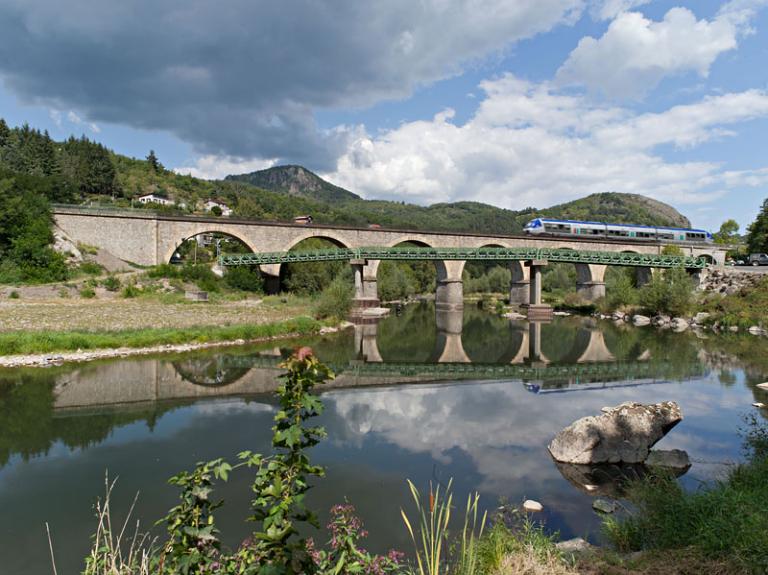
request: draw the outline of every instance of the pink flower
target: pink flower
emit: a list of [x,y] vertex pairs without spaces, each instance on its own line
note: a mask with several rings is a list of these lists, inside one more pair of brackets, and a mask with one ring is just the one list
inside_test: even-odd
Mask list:
[[304,346],[296,351],[295,355],[298,360],[302,361],[314,355],[312,348],[307,346]]

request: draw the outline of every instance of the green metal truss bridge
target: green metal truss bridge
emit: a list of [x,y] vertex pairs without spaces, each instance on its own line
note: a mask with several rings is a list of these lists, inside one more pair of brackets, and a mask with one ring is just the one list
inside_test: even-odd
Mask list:
[[[677,380],[704,375],[705,367],[698,363],[685,363],[642,361],[598,362],[575,364],[510,364],[371,362],[353,360],[346,363],[330,363],[329,367],[337,374],[365,377],[425,377],[436,380],[445,379],[511,379],[527,381],[574,381],[578,382],[630,380]],[[226,367],[257,368],[278,368],[285,358],[272,356],[236,356],[227,359]]]
[[219,258],[220,265],[225,266],[278,264],[304,262],[362,260],[468,260],[472,261],[493,260],[525,261],[534,260],[543,260],[557,262],[662,268],[673,268],[702,269],[708,266],[709,262],[706,258],[674,255],[576,250],[560,248],[505,248],[493,247],[471,248],[393,247],[362,247],[360,248],[340,248],[305,251],[231,254],[222,254]]

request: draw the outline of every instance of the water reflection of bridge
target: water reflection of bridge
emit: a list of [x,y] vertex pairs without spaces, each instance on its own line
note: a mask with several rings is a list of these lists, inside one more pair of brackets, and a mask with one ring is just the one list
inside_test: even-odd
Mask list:
[[[542,353],[542,324],[538,322],[510,322],[509,331],[501,336],[507,339],[505,354],[495,359],[498,363],[521,364],[532,362],[550,363],[550,359]],[[470,356],[465,350],[463,335],[463,311],[437,310],[436,315],[437,336],[434,349],[430,358],[430,363],[472,363]],[[615,358],[606,345],[603,333],[591,320],[586,320],[578,330],[576,339],[572,348],[564,356],[569,363],[612,362]],[[384,361],[378,345],[378,324],[355,325],[355,348],[359,355],[368,362],[373,363]],[[646,349],[638,353],[638,358],[651,355]]]
[[[355,326],[355,351],[351,358],[328,362],[338,376],[323,389],[387,386],[399,384],[465,380],[509,380],[522,382],[528,390],[538,392],[576,390],[676,381],[702,375],[705,370],[701,364],[655,360],[647,350],[636,351],[631,358],[617,361],[606,345],[602,332],[587,323],[578,329],[571,351],[558,361],[550,361],[541,351],[541,323],[522,323],[510,326],[509,345],[495,363],[471,362],[461,339],[461,315],[441,312],[438,316],[438,330],[431,362],[399,362],[383,361],[377,343],[377,325]],[[59,378],[56,385],[55,409],[60,410],[117,407],[144,404],[148,402],[251,395],[274,392],[278,384],[278,375],[283,371],[280,365],[288,351],[276,348],[270,352],[255,354],[238,351],[208,355],[194,355],[173,360],[146,359],[114,362],[84,366]]]

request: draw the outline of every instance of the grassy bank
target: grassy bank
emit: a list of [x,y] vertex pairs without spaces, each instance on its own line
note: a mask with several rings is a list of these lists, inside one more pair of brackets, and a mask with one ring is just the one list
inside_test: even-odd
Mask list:
[[606,533],[619,551],[680,550],[695,558],[721,563],[729,568],[721,572],[768,573],[768,557],[765,546],[768,536],[768,511],[765,506],[768,499],[768,427],[761,426],[755,418],[748,427],[745,444],[748,457],[746,462],[733,468],[724,479],[687,493],[674,478],[662,475],[649,477],[634,484],[630,490],[630,500],[636,507],[636,511],[628,516],[608,519],[605,524]]
[[0,355],[15,355],[126,347],[134,348],[173,344],[201,343],[218,342],[242,339],[249,340],[274,337],[291,334],[304,335],[318,332],[323,323],[309,317],[298,317],[288,320],[262,324],[168,328],[154,328],[101,331],[76,330],[72,331],[18,331],[7,333],[0,333]]

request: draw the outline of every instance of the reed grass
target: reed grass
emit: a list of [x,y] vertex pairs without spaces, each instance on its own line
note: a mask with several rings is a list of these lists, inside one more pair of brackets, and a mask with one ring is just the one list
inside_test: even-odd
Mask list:
[[461,535],[460,548],[460,553],[456,568],[457,575],[474,575],[478,573],[479,565],[478,542],[482,539],[487,518],[487,511],[483,512],[482,516],[478,523],[479,503],[479,493],[468,494],[465,512],[464,524]]
[[89,554],[86,559],[83,575],[150,575],[152,558],[155,552],[155,540],[145,533],[140,533],[140,521],[133,524],[131,520],[138,495],[134,499],[122,524],[116,523],[117,531],[113,525],[111,506],[111,495],[117,480],[110,482],[108,476],[105,476],[105,496],[96,503],[97,527]]
[[451,514],[452,496],[451,490],[452,480],[449,481],[447,486],[442,493],[439,485],[434,489],[430,481],[429,496],[427,502],[423,501],[420,493],[413,483],[408,479],[408,484],[416,507],[418,520],[418,537],[405,511],[401,509],[401,514],[415,548],[418,571],[419,575],[440,575],[448,572],[446,552],[448,529]]

